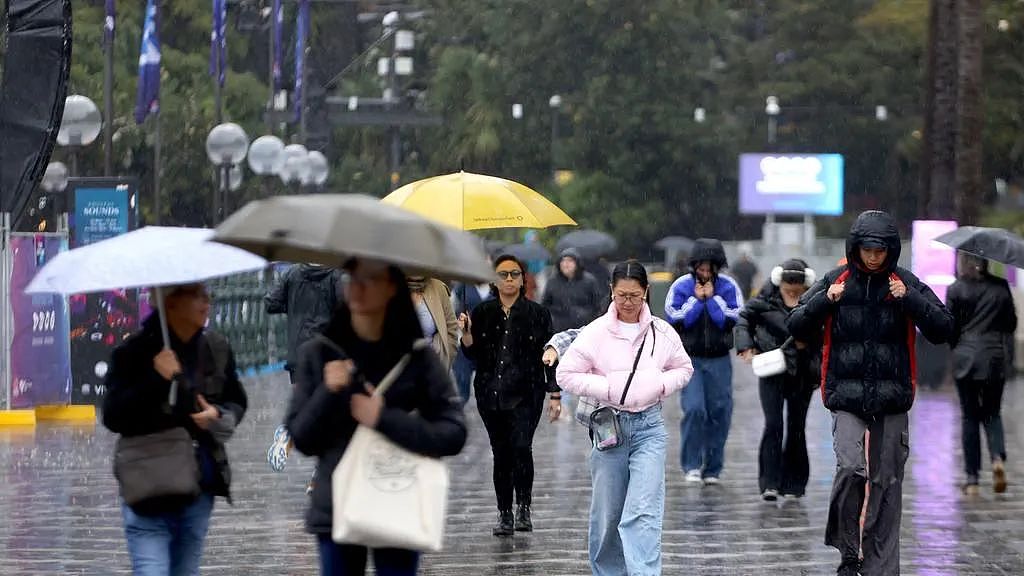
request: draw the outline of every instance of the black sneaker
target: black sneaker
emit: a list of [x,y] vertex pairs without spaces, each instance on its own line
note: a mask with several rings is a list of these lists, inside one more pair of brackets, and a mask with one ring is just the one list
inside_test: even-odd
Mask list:
[[520,505],[518,508],[515,519],[515,531],[526,532],[532,532],[533,528],[531,517],[531,508],[527,505]]
[[837,576],[860,576],[860,560],[844,560],[837,570]]
[[499,512],[498,521],[492,532],[494,536],[510,536],[514,534],[514,518],[511,510],[503,510]]

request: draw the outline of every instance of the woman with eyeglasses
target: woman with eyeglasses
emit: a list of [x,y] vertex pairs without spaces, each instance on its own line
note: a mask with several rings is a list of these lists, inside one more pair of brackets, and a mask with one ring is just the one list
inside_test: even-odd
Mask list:
[[[489,437],[494,460],[493,479],[498,504],[498,521],[492,532],[496,536],[511,536],[516,531],[533,531],[531,511],[534,468],[532,449],[533,437],[542,415],[545,394],[550,393],[549,410],[552,421],[560,416],[561,406],[559,389],[541,361],[544,345],[552,335],[551,318],[546,309],[525,297],[524,266],[513,255],[502,255],[495,260],[496,281],[494,286],[495,298],[477,305],[470,316],[460,314],[461,346],[467,357],[475,362],[477,371],[474,383],[477,406]],[[514,499],[519,504],[514,516],[513,511]]]
[[638,262],[630,261],[616,266],[612,274],[612,303],[605,315],[583,328],[560,362],[557,374],[559,383],[566,391],[593,399],[613,410],[619,426],[618,444],[611,448],[595,447],[591,453],[592,495],[589,532],[589,554],[594,576],[653,576],[661,574],[661,538],[665,496],[665,466],[668,436],[662,413],[662,401],[686,385],[693,373],[693,366],[678,334],[668,323],[652,315],[647,302],[649,285],[646,270]]

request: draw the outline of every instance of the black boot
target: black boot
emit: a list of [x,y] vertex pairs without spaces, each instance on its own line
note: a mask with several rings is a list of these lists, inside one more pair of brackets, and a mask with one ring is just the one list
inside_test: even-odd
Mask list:
[[533,528],[531,517],[531,509],[529,505],[520,504],[518,507],[515,520],[515,531],[532,532]]
[[510,536],[514,534],[514,518],[511,510],[500,510],[499,512],[498,521],[492,532],[494,536]]

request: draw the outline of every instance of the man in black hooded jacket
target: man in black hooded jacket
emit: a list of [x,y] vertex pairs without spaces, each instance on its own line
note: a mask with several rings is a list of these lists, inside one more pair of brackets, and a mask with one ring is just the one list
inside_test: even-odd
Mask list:
[[[833,412],[834,451],[838,460],[828,515],[825,542],[842,552],[839,575],[899,575],[899,536],[904,465],[909,454],[908,412],[913,404],[916,382],[914,351],[915,326],[930,341],[938,344],[948,341],[953,331],[953,318],[933,292],[910,272],[897,266],[901,245],[894,219],[883,211],[862,212],[852,227],[847,242],[847,264],[828,273],[803,296],[800,305],[788,318],[789,331],[796,339],[806,341],[822,334],[824,341],[822,353],[823,372],[822,393],[825,406]],[[859,522],[869,472],[871,487],[863,533]],[[869,453],[865,455],[865,434],[870,433]],[[863,549],[863,565],[857,555]]]

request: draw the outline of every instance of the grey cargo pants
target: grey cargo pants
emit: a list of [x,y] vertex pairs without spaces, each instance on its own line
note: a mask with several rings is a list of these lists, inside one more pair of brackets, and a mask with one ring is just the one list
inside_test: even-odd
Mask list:
[[[899,574],[900,527],[902,508],[902,485],[905,463],[909,455],[908,414],[885,415],[868,422],[847,412],[835,412],[833,416],[833,436],[837,466],[830,503],[825,538],[825,543],[836,548],[841,552],[844,563],[855,562],[862,548],[863,554],[862,575],[867,576],[893,576]],[[862,535],[860,527],[860,517],[865,497],[865,485],[870,473],[870,485],[867,512]],[[865,434],[870,430],[869,453],[865,458]]]

